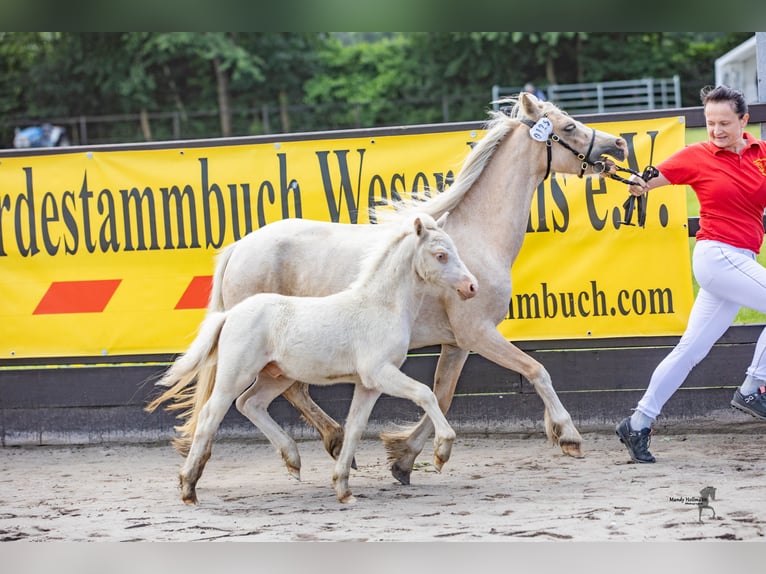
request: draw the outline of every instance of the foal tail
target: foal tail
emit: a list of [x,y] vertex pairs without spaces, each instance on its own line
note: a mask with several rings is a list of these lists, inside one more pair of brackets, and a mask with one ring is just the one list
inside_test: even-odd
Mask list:
[[171,401],[164,409],[168,411],[182,411],[177,417],[185,422],[173,428],[181,434],[173,439],[173,445],[183,457],[187,456],[194,436],[200,411],[211,395],[215,382],[215,375],[218,359],[218,346],[219,336],[226,318],[226,312],[209,312],[200,327],[199,333],[186,352],[175,361],[156,385],[169,388],[149,403],[144,410],[152,412],[163,403]]

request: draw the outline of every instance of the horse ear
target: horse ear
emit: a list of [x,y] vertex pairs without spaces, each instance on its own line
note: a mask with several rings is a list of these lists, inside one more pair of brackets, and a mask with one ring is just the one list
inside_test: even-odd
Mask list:
[[540,114],[540,106],[537,99],[526,92],[522,92],[519,96],[519,103],[524,113],[523,115],[531,119],[537,120]]
[[417,217],[414,221],[414,226],[416,233],[417,236],[422,237],[424,234],[424,227],[420,217]]
[[447,218],[450,212],[446,212],[436,220],[437,225],[439,228],[443,228],[446,223]]

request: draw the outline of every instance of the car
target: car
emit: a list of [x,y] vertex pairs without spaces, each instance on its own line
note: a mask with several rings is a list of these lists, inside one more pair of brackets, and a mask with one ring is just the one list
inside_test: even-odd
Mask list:
[[15,148],[63,147],[71,145],[69,138],[64,127],[50,124],[41,124],[43,125],[32,126],[21,129],[22,128],[16,128],[13,144]]

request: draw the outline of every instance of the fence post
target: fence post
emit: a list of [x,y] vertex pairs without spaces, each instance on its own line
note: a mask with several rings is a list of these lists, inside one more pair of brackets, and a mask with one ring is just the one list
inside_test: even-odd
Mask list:
[[605,113],[604,94],[604,87],[602,83],[598,82],[596,86],[597,94],[597,107],[599,113]]
[[181,135],[180,126],[180,115],[178,111],[174,111],[172,118],[173,132],[173,136],[175,140],[179,140]]
[[674,75],[673,78],[674,89],[675,103],[675,107],[682,107],[681,102],[681,94],[680,79],[679,75]]
[[270,122],[269,107],[267,104],[263,104],[261,107],[262,129],[264,134],[271,134]]
[[647,92],[647,103],[648,109],[653,110],[656,108],[655,103],[653,82],[652,78],[645,79]]
[[79,120],[80,134],[80,145],[87,145],[88,141],[87,134],[87,122],[85,116],[80,116]]

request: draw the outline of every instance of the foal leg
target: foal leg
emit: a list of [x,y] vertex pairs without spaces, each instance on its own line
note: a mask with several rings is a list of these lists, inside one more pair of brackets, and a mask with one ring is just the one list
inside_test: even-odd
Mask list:
[[[388,455],[388,461],[391,465],[391,473],[401,484],[406,485],[410,484],[410,476],[416,459],[424,447],[428,438],[433,431],[433,425],[430,417],[424,414],[416,425],[404,428],[396,432],[385,432],[380,435],[384,442]],[[435,371],[433,391],[438,401],[441,412],[446,414],[451,404],[459,377],[468,355],[468,351],[451,345],[442,345],[441,352]]]
[[380,369],[372,379],[376,386],[383,392],[392,396],[409,399],[422,408],[430,419],[435,431],[434,446],[434,464],[438,471],[449,459],[456,434],[449,424],[440,407],[435,395],[428,386],[402,373],[396,366],[389,364]]
[[361,384],[356,384],[354,390],[346,422],[346,432],[339,456],[336,462],[332,481],[338,500],[342,503],[351,503],[355,500],[348,486],[348,482],[354,454],[373,408],[381,392],[375,389],[366,388]]
[[281,394],[294,382],[290,379],[272,377],[265,371],[261,371],[256,382],[241,395],[237,399],[235,404],[238,410],[250,420],[269,440],[281,456],[290,475],[300,481],[300,473],[301,463],[299,451],[296,443],[270,415],[267,409],[273,400]]
[[179,474],[182,500],[187,504],[197,504],[196,485],[212,452],[212,444],[216,431],[238,392],[228,389],[222,389],[223,385],[217,385],[208,400],[200,411],[198,422],[189,452]]
[[546,434],[550,441],[558,444],[565,454],[576,457],[583,457],[581,448],[582,438],[573,423],[569,414],[560,401],[553,387],[550,375],[540,363],[506,340],[493,325],[489,325],[470,331],[467,338],[461,337],[461,345],[504,367],[519,373],[527,379],[533,386],[545,405],[544,417]]
[[315,403],[309,393],[309,385],[296,381],[283,393],[284,397],[300,412],[303,418],[319,432],[326,450],[334,459],[338,458],[344,438],[344,432],[342,426],[331,417]]

